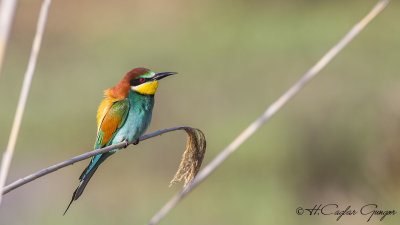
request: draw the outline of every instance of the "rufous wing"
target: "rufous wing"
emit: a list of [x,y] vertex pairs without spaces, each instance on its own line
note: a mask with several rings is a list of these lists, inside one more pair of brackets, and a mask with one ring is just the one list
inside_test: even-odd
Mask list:
[[129,108],[129,100],[125,99],[119,100],[111,98],[106,98],[100,105],[97,116],[98,128],[97,137],[95,145],[95,149],[101,148],[105,146],[114,136],[120,127],[122,127],[126,120],[128,114]]

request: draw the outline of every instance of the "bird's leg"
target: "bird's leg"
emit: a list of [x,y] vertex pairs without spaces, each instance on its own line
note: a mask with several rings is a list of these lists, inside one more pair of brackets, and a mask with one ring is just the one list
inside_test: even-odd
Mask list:
[[139,139],[135,139],[137,140],[134,140],[133,145],[137,145],[139,143]]

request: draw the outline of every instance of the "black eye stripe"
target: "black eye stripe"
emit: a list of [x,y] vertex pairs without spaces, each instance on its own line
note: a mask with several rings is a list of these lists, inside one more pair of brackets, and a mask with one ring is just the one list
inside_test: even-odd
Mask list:
[[146,82],[152,79],[150,78],[145,78],[141,77],[143,78],[137,78],[130,81],[130,85],[133,86],[137,86]]
[[140,84],[140,81],[136,79],[134,79],[130,81],[130,85],[132,86],[136,86]]

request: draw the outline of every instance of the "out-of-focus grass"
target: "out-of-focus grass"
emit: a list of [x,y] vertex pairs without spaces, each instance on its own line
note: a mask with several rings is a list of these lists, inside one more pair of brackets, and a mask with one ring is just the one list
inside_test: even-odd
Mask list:
[[[207,136],[208,148],[204,163],[209,161],[274,100],[294,82],[371,8],[375,1],[362,1],[172,1],[140,2],[54,1],[12,166],[9,182],[39,169],[92,149],[96,131],[95,114],[103,90],[116,84],[126,71],[138,66],[145,66],[157,71],[178,71],[179,75],[162,81],[157,94],[152,123],[148,132],[177,125],[188,125],[202,129]],[[315,204],[336,203],[345,208],[349,204],[355,208],[372,201],[384,208],[399,209],[399,135],[400,120],[398,61],[400,54],[399,2],[392,1],[388,8],[368,27],[304,90],[185,200],[165,219],[164,224],[338,224],[333,216],[296,216],[295,209],[300,206],[311,207]],[[0,224],[144,224],[179,187],[168,188],[168,182],[173,175],[185,146],[185,133],[165,134],[112,156],[96,173],[81,199],[74,203],[65,218],[61,215],[69,200],[81,171],[87,162],[79,163],[40,179],[8,194],[0,208]],[[0,78],[0,149],[5,148],[30,48],[40,1],[20,2],[3,73]],[[359,215],[340,219],[342,224],[365,224],[366,218]],[[398,224],[397,214],[380,222],[375,217],[372,224]]]

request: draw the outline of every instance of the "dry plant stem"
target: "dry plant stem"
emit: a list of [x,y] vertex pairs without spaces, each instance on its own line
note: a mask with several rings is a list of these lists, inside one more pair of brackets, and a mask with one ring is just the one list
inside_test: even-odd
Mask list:
[[[11,132],[8,143],[7,148],[3,155],[2,162],[0,170],[0,193],[2,192],[7,176],[8,172],[11,162],[21,123],[23,115],[29,92],[30,86],[36,65],[38,55],[40,48],[43,35],[46,23],[49,7],[52,0],[44,0],[42,4],[41,10],[39,16],[36,32],[34,39],[30,57],[25,75],[17,108]],[[1,205],[2,195],[0,195],[0,203]]]
[[[50,173],[79,161],[81,161],[96,155],[110,151],[114,149],[124,148],[133,143],[122,142],[117,144],[108,146],[103,148],[91,151],[72,158],[60,163],[41,170],[25,177],[14,182],[4,187],[2,194],[3,195],[17,188],[38,178]],[[178,127],[174,127],[157,131],[153,133],[142,136],[139,140],[141,141],[173,131],[179,130],[183,130],[192,129],[189,127],[182,126]]]
[[383,1],[379,1],[369,13],[358,23],[331,49],[308,71],[304,74],[302,78],[296,83],[277,100],[267,108],[265,112],[256,120],[252,123],[230,144],[221,152],[202,170],[198,174],[190,184],[179,193],[170,199],[163,207],[160,211],[156,213],[150,221],[148,225],[153,225],[159,223],[162,218],[173,208],[177,205],[178,202],[199,184],[203,181],[232,153],[244,142],[251,136],[269,119],[283,106],[291,99],[316,75],[354,38],[375,16],[385,8],[389,1],[385,0]]
[[2,0],[0,4],[0,72],[2,71],[2,67],[7,46],[10,32],[12,25],[12,24],[18,1],[16,0]]

